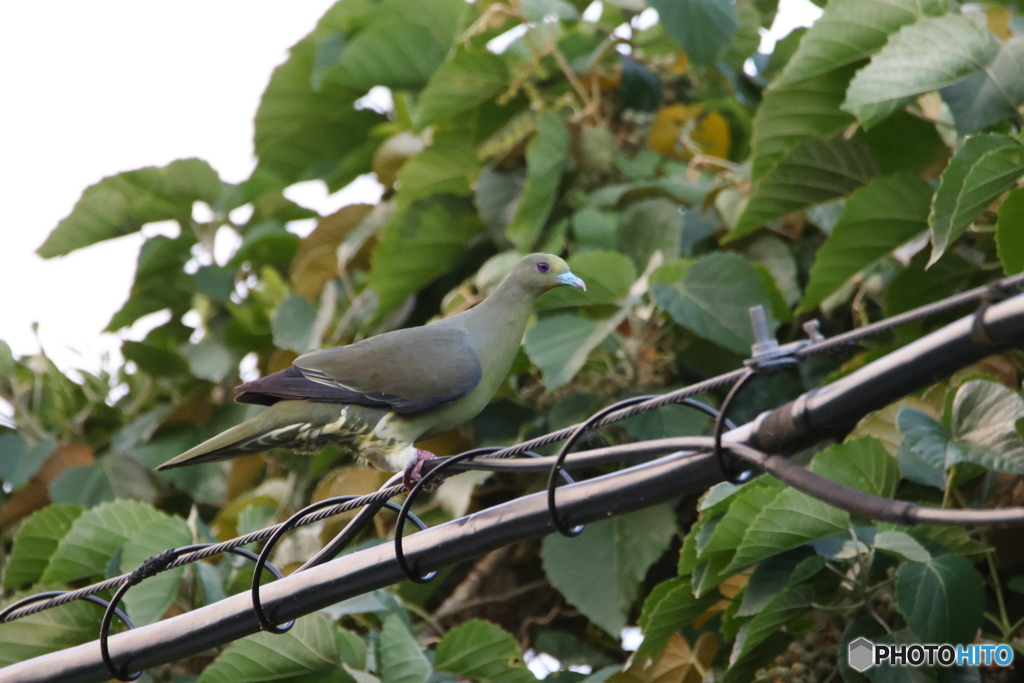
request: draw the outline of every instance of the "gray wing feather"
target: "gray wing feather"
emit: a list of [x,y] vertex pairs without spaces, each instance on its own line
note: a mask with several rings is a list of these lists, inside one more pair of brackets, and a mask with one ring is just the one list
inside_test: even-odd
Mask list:
[[387,403],[395,412],[404,413],[420,412],[460,398],[476,387],[483,375],[479,358],[466,331],[451,327],[427,326],[396,331],[368,339],[346,347],[312,352],[299,357],[293,364],[311,382],[356,392],[370,400]]

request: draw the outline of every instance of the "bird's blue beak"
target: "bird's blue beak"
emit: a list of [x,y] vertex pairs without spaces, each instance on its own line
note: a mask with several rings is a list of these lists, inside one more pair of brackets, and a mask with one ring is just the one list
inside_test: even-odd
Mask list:
[[559,283],[570,286],[574,288],[586,291],[586,286],[583,280],[571,272],[567,272],[557,275],[555,279],[559,281]]

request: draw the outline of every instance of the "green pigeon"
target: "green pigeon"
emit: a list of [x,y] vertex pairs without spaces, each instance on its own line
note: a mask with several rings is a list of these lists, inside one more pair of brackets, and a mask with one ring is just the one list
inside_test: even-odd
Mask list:
[[469,310],[428,325],[385,333],[344,347],[315,351],[298,357],[290,368],[236,387],[236,402],[270,406],[259,414],[159,466],[158,470],[225,459],[278,447],[314,454],[330,442],[349,448],[366,464],[391,472],[404,472],[407,487],[420,478],[422,463],[436,456],[415,447],[415,443],[441,434],[475,417],[490,401],[508,373],[519,348],[532,307],[541,294],[560,285],[586,290],[585,284],[559,256],[541,253],[525,256],[487,299]]

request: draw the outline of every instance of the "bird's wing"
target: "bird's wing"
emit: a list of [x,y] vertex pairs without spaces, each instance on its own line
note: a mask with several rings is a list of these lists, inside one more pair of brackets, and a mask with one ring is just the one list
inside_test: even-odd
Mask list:
[[369,402],[383,402],[397,413],[413,413],[427,410],[462,397],[476,387],[483,375],[480,360],[466,331],[436,324],[383,334],[345,347],[312,352],[299,357],[294,364],[306,379],[318,384],[356,393]]

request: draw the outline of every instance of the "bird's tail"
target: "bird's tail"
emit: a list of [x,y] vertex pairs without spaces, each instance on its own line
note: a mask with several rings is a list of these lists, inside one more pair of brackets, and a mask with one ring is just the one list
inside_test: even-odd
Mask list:
[[317,451],[330,440],[335,441],[339,439],[326,437],[327,427],[344,420],[343,413],[348,406],[336,404],[323,404],[301,401],[281,401],[269,407],[257,415],[171,459],[155,469],[162,470],[189,465],[218,461],[253,453],[262,452],[275,447],[288,447],[306,451]]

